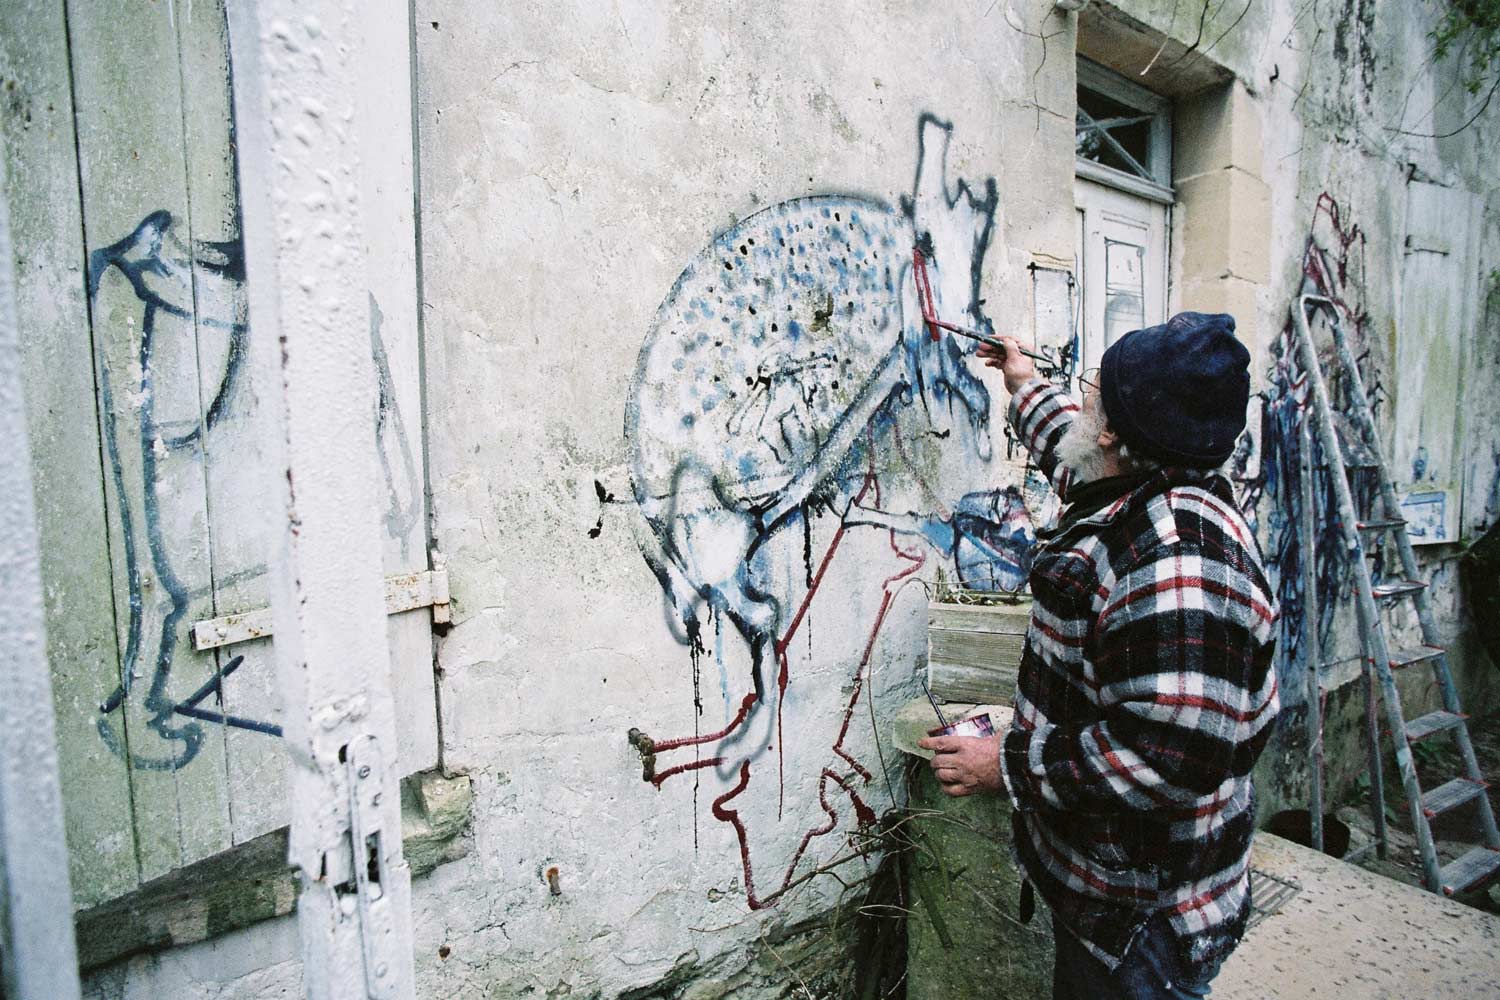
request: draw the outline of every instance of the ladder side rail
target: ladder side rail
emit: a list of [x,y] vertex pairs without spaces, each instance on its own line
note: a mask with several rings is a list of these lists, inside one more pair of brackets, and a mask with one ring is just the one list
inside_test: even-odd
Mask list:
[[[1340,321],[1335,310],[1332,324],[1335,343],[1341,363],[1349,374],[1357,401],[1355,412],[1360,428],[1376,457],[1378,479],[1382,503],[1389,518],[1401,519],[1401,509],[1380,448],[1378,434],[1359,370]],[[1461,723],[1450,730],[1463,762],[1465,777],[1482,783],[1483,777],[1466,723]],[[1419,591],[1412,595],[1419,620],[1423,642],[1430,647],[1443,648],[1442,636],[1438,632],[1427,592]],[[1445,710],[1462,715],[1462,704],[1444,654],[1435,659],[1433,665]],[[1478,797],[1481,826],[1486,847],[1500,850],[1500,830],[1487,794]],[[1408,580],[1418,580],[1419,576],[1414,550],[1404,526],[1398,526],[1395,535],[1404,574]]]
[[1366,658],[1371,659],[1380,681],[1392,730],[1396,756],[1414,828],[1417,832],[1426,883],[1435,891],[1440,891],[1440,867],[1421,801],[1421,793],[1408,740],[1379,610],[1373,596],[1370,572],[1358,530],[1356,511],[1347,479],[1342,451],[1332,419],[1332,407],[1317,357],[1307,316],[1307,307],[1310,302],[1334,308],[1330,300],[1319,296],[1304,295],[1299,297],[1294,316],[1300,357],[1312,390],[1320,437],[1329,466],[1338,504],[1342,532],[1347,548],[1356,554],[1354,565],[1358,616],[1366,644]]
[[1311,438],[1308,429],[1308,414],[1304,411],[1299,427],[1301,491],[1303,510],[1299,525],[1304,597],[1304,637],[1303,642],[1308,720],[1310,798],[1309,803],[1311,846],[1321,852],[1324,846],[1323,817],[1323,755],[1320,670],[1321,646],[1319,639],[1318,599],[1316,589],[1316,549],[1314,538],[1315,494],[1312,481]]

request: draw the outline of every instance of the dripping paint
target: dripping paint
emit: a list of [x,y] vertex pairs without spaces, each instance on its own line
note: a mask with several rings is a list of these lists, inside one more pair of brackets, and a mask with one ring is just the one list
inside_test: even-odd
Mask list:
[[[903,587],[936,557],[969,588],[1014,590],[1025,578],[1034,535],[1017,488],[960,488],[946,500],[933,484],[950,481],[939,469],[965,468],[977,487],[992,481],[989,392],[970,368],[971,347],[923,321],[913,263],[920,258],[930,277],[932,305],[943,320],[992,333],[978,293],[999,201],[995,181],[949,183],[945,164],[953,126],[929,114],[918,119],[915,183],[897,205],[853,194],[814,195],[768,206],[719,235],[685,268],[660,305],[640,352],[625,419],[634,499],[645,522],[641,549],[665,596],[666,624],[688,655],[693,684],[693,735],[650,741],[661,767],[649,776],[658,789],[686,772],[714,788],[710,814],[734,833],[750,907],[768,906],[792,885],[814,841],[843,825],[873,823],[871,786],[884,765],[860,758],[849,735],[881,651],[881,632]],[[707,733],[700,728],[704,613],[713,618],[714,653],[725,698],[725,725]],[[812,637],[813,609],[843,643],[838,670],[821,669],[830,656]],[[803,723],[817,703],[827,726],[814,738]]]
[[[1319,609],[1319,636],[1305,635],[1306,604],[1299,527],[1303,514],[1299,429],[1303,420],[1311,419],[1311,389],[1294,350],[1294,320],[1290,314],[1270,349],[1270,369],[1258,409],[1230,461],[1241,504],[1264,540],[1267,569],[1277,592],[1280,614],[1276,661],[1282,697],[1289,705],[1304,698],[1303,670],[1310,654],[1321,662],[1331,658],[1337,608],[1352,600],[1351,554],[1345,548],[1332,485],[1316,434],[1312,436],[1314,519],[1317,546],[1315,576]],[[1301,260],[1302,283],[1299,293],[1325,297],[1333,303],[1359,366],[1368,401],[1378,418],[1386,393],[1370,346],[1369,317],[1363,302],[1365,234],[1326,192],[1318,199]],[[1373,458],[1351,426],[1354,386],[1337,365],[1327,314],[1320,311],[1310,323],[1346,459],[1354,465]],[[1377,486],[1373,470],[1354,469],[1349,479],[1356,503],[1360,510],[1369,510]],[[1372,567],[1378,579],[1384,565],[1378,556]]]

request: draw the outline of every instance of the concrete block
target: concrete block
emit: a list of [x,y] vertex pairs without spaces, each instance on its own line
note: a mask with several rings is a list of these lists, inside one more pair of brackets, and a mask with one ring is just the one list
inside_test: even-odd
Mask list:
[[1174,110],[1173,132],[1174,174],[1178,183],[1214,171],[1234,167],[1256,177],[1261,176],[1262,141],[1260,116],[1248,91],[1237,81],[1227,85],[1178,102]]
[[910,782],[910,807],[915,817],[907,830],[920,847],[906,855],[906,873],[912,896],[908,921],[907,997],[911,1000],[934,1000],[977,996],[1047,997],[1051,982],[1053,950],[1050,917],[1043,902],[1029,924],[1018,922],[1021,875],[1009,856],[1011,809],[1003,795],[978,795],[953,799],[942,792],[930,768],[921,766]]
[[1262,180],[1236,168],[1228,168],[1197,176],[1178,185],[1178,222],[1183,241],[1182,276],[1184,281],[1231,275],[1259,284],[1269,280],[1271,236],[1270,189]]
[[469,840],[462,835],[468,828],[472,816],[473,798],[471,779],[466,774],[448,778],[435,771],[410,776],[402,782],[402,803],[403,851],[414,876],[426,874],[441,864],[465,856],[469,849]]
[[1254,352],[1278,331],[1263,329],[1259,318],[1258,297],[1260,286],[1234,275],[1186,279],[1182,285],[1179,309],[1204,312],[1224,312],[1236,317],[1236,335]]

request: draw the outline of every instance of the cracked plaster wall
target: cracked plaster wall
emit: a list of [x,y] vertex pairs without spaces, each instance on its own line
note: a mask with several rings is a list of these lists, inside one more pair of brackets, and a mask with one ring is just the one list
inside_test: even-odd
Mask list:
[[[752,913],[735,830],[712,815],[712,801],[736,784],[707,770],[648,785],[624,734],[635,726],[660,739],[694,733],[694,662],[665,619],[662,589],[643,558],[622,425],[642,343],[677,275],[716,234],[767,205],[806,195],[847,194],[894,202],[912,189],[919,116],[927,112],[953,123],[947,182],[996,179],[1000,201],[981,293],[998,328],[1030,327],[1024,268],[1034,252],[1071,253],[1070,187],[1035,180],[1070,176],[1072,76],[1067,22],[1034,1],[986,15],[981,6],[940,16],[902,4],[603,5],[563,12],[529,5],[456,18],[434,3],[417,9],[429,420],[436,533],[453,573],[456,625],[440,646],[446,765],[471,771],[477,794],[472,911],[418,889],[424,934],[443,923],[453,949],[445,963],[422,959],[434,987],[490,980],[498,994],[556,990],[611,996],[699,966],[733,970],[766,933],[830,906],[839,883],[815,880]],[[849,534],[791,651],[782,791],[775,738],[738,799],[760,896],[772,895],[804,835],[823,821],[817,782],[829,752],[893,559],[882,531]],[[907,696],[925,643],[923,591],[915,585],[898,593],[876,643],[870,685],[878,712]],[[704,615],[700,732],[725,726],[750,684],[749,653],[729,622]],[[859,703],[846,746],[874,775],[863,793],[874,810],[889,804],[865,700]],[[838,850],[855,819],[847,801],[834,801],[838,828],[812,842],[799,873]],[[815,563],[832,541],[836,517],[812,517],[809,542]],[[537,873],[553,863],[561,869],[562,896],[550,898]],[[939,491],[947,480],[942,456],[928,456]],[[787,574],[804,574],[801,532]],[[1055,35],[1044,64],[1040,40],[1016,29]],[[693,760],[689,749],[657,766]]]

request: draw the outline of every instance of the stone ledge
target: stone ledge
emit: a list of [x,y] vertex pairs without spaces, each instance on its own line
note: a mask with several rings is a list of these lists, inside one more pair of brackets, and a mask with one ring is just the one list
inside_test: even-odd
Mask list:
[[[74,914],[80,967],[85,971],[129,955],[195,943],[294,911],[298,886],[292,869],[287,863],[288,831],[283,828],[161,877],[120,898]],[[468,775],[446,778],[434,770],[408,776],[401,782],[402,848],[413,877],[427,874],[441,864],[461,858],[469,853],[473,795]]]

